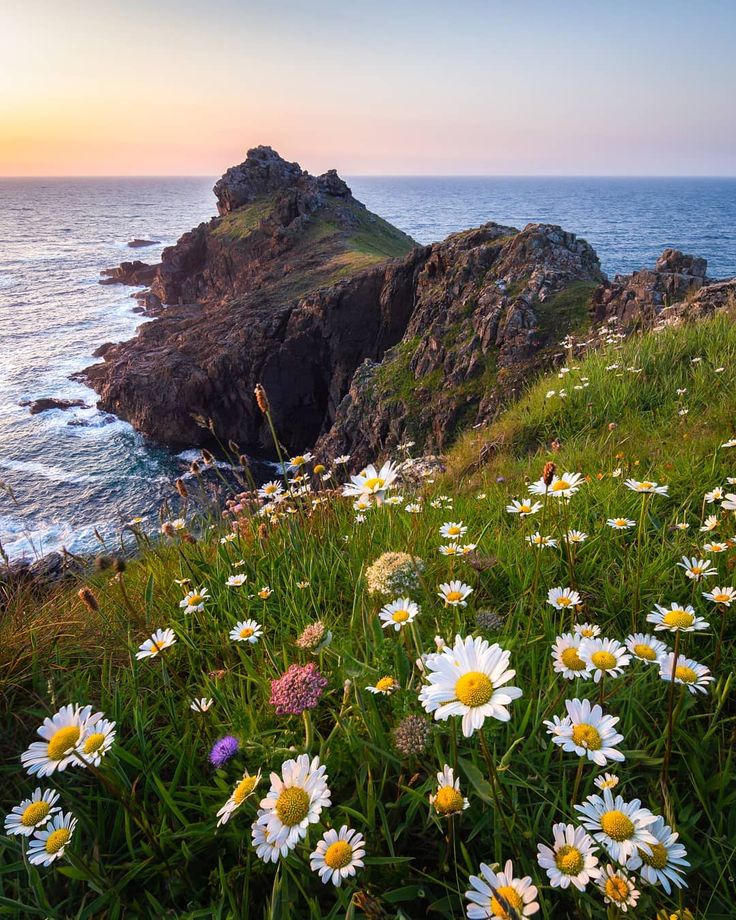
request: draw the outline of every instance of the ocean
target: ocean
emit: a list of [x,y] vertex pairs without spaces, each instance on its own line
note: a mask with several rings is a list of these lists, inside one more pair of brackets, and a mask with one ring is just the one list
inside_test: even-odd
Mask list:
[[[112,541],[122,522],[141,515],[154,529],[159,502],[171,495],[171,480],[186,469],[190,454],[174,454],[142,438],[127,424],[95,409],[95,393],[68,377],[94,361],[92,353],[101,343],[129,338],[143,319],[132,311],[131,288],[98,285],[99,271],[127,259],[158,260],[162,249],[191,227],[216,214],[211,179],[198,178],[0,179],[0,540],[11,559],[39,556],[63,546],[76,553],[97,547],[95,530]],[[588,240],[597,252],[608,275],[652,265],[664,247],[673,246],[708,259],[711,277],[736,276],[736,179],[500,178],[353,177],[347,180],[359,200],[423,244],[490,220],[522,228],[528,221],[556,223]],[[46,396],[83,400],[87,407],[31,415],[26,402]],[[126,243],[136,237],[157,240],[156,246],[131,250]]]

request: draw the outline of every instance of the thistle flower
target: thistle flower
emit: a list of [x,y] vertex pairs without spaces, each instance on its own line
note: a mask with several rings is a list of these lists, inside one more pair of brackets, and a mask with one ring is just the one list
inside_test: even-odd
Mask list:
[[238,739],[231,735],[226,735],[217,740],[212,747],[209,756],[210,763],[216,768],[220,768],[238,752],[240,745]]
[[393,743],[397,752],[405,758],[422,755],[427,749],[431,731],[431,724],[429,720],[419,715],[408,715],[393,729]]
[[271,691],[270,704],[274,706],[278,715],[289,714],[300,714],[306,710],[315,708],[328,682],[321,674],[314,663],[310,663],[304,666],[293,664],[280,678],[271,681]]

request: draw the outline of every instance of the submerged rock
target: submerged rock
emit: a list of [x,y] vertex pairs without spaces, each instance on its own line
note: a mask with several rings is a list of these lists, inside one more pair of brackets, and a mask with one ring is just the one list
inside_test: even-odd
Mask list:
[[81,399],[69,399],[49,397],[35,399],[29,403],[29,412],[33,415],[56,409],[61,410],[67,410],[73,408],[89,408],[89,405]]
[[128,242],[127,245],[130,248],[141,248],[156,245],[160,242],[156,240],[139,239],[137,238]]

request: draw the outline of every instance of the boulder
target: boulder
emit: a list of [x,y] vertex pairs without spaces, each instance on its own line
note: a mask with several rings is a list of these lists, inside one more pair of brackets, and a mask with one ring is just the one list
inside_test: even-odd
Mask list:
[[32,400],[29,405],[29,412],[33,415],[55,409],[62,410],[67,410],[73,408],[90,408],[82,399],[69,399],[49,397]]

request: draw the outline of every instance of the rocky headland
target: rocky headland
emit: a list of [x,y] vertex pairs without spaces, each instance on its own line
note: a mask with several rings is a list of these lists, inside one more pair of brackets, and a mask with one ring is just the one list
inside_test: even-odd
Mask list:
[[521,230],[490,223],[423,247],[360,204],[334,169],[315,178],[267,147],[258,147],[238,166],[229,169],[214,187],[219,216],[183,235],[155,266],[135,260],[104,272],[103,282],[147,286],[135,295],[154,320],[142,326],[133,340],[99,350],[105,361],[85,369],[85,379],[99,392],[101,408],[126,419],[150,437],[173,446],[234,442],[249,453],[268,454],[272,438],[252,394],[258,381],[267,388],[278,433],[289,451],[312,447],[325,456],[349,452],[357,465],[375,458],[408,436],[426,450],[442,450],[463,428],[488,422],[543,368],[560,356],[559,342],[568,334],[584,337],[593,325],[615,318],[623,329],[633,330],[709,313],[733,299],[736,281],[712,282],[707,277],[705,260],[666,249],[653,268],[607,280],[594,250],[584,241],[554,225],[531,224]]

